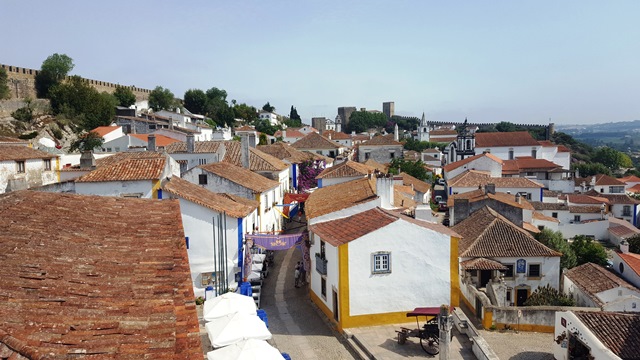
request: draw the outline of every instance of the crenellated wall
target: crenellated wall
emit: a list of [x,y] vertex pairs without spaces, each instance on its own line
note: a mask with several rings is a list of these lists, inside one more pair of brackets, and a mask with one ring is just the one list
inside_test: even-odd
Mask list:
[[[35,83],[35,77],[39,72],[39,70],[3,64],[0,64],[0,67],[7,71],[8,79],[8,84],[11,90],[11,99],[21,99],[27,97],[36,98]],[[130,88],[136,97],[136,101],[148,100],[149,94],[152,90],[129,86],[121,85],[104,81],[82,78],[94,88],[100,92],[104,92],[113,93],[117,86],[121,86]]]

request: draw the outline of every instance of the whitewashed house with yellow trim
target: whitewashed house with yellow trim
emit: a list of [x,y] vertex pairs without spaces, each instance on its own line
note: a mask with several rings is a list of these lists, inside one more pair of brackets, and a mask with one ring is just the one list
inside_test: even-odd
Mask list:
[[0,145],[0,194],[11,191],[20,190],[55,183],[59,181],[59,157],[53,154],[34,149],[30,147],[19,144],[17,145]]
[[417,307],[435,307],[444,304],[458,306],[459,287],[458,282],[457,247],[459,237],[456,233],[441,225],[416,220],[393,210],[388,210],[393,202],[393,177],[374,179],[360,179],[316,190],[309,198],[306,204],[311,243],[310,298],[341,330],[346,328],[406,322],[406,313]]
[[178,163],[169,156],[153,152],[139,152],[137,153],[120,153],[100,160],[96,169],[82,176],[75,180],[75,192],[79,194],[110,196],[162,199],[161,180],[180,175]]

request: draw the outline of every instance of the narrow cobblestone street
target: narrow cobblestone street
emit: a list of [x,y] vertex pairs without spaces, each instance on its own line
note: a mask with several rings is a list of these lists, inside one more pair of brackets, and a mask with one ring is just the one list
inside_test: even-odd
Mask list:
[[[298,360],[309,359],[355,359],[346,345],[346,341],[331,327],[324,315],[320,313],[310,300],[308,294],[308,286],[294,288],[294,274],[295,264],[303,258],[300,250],[293,248],[286,251],[276,251],[275,256],[275,264],[271,267],[269,276],[264,280],[261,297],[261,307],[267,312],[269,321],[269,330],[273,333],[273,338],[270,342],[282,352],[287,353],[294,359]],[[293,226],[299,226],[303,224],[293,222]],[[302,231],[298,229],[291,232]]]

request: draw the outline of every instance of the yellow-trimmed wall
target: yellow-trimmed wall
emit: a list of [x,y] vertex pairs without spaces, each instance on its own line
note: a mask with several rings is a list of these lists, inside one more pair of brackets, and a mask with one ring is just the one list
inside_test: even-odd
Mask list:
[[349,315],[350,311],[349,296],[349,254],[348,243],[338,247],[338,272],[339,270],[338,289],[339,292],[338,297],[339,298],[338,309],[339,316],[338,323],[338,329],[341,333],[343,328],[354,327],[349,325]]
[[310,298],[315,305],[324,313],[331,322],[337,325],[338,325],[333,318],[333,314],[331,310],[329,309],[313,290],[309,291]]
[[152,180],[152,198],[154,199],[158,199],[158,190],[160,189],[161,185],[161,181],[159,180]]
[[458,250],[458,246],[460,238],[451,236],[450,265],[451,297],[450,305],[454,307],[460,307],[460,293],[461,295],[460,287],[459,264]]
[[60,157],[56,157],[55,165],[55,169],[57,178],[57,182],[60,182],[61,177],[60,168]]
[[496,323],[496,329],[502,329],[506,327],[504,326],[509,326],[509,328],[514,329],[520,331],[533,332],[550,333],[554,333],[555,329],[554,326],[539,325],[531,324],[512,324]]

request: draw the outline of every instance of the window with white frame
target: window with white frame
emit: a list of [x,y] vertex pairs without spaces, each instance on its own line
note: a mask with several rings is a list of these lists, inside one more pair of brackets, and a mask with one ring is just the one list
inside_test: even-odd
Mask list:
[[391,252],[377,252],[372,254],[372,274],[380,274],[391,273]]
[[17,172],[20,173],[25,173],[25,161],[16,161],[17,168]]
[[51,171],[51,160],[49,159],[44,159],[44,170],[47,171]]
[[203,158],[199,158],[201,159],[198,159],[199,163],[199,165],[203,165],[207,164],[207,159]]

